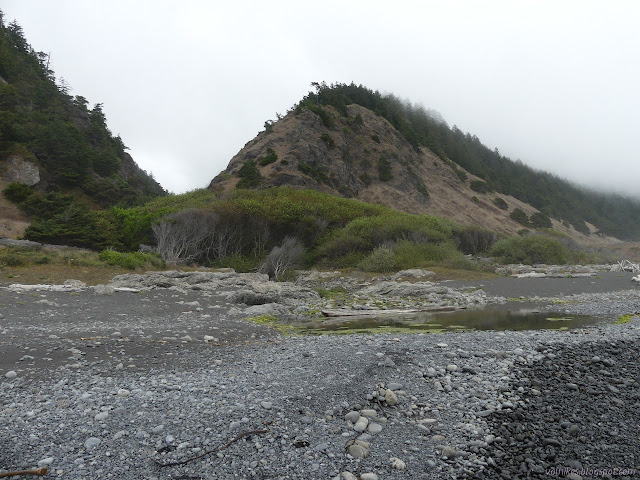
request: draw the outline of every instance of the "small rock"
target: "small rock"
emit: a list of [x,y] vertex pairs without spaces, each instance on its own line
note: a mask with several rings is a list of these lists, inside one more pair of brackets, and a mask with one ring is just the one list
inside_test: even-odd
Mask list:
[[273,405],[272,402],[264,401],[263,400],[260,404],[262,407],[268,410],[272,408]]
[[5,376],[8,379],[13,379],[17,377],[17,373],[15,371],[11,370],[6,373]]
[[85,448],[90,449],[97,447],[101,442],[101,439],[96,437],[89,437],[84,443]]
[[578,385],[574,383],[567,383],[567,388],[570,390],[578,390]]
[[446,366],[446,370],[450,372],[454,372],[458,370],[458,366],[454,364],[450,364]]
[[373,409],[364,409],[360,411],[360,414],[366,417],[371,418],[376,418],[377,416],[377,411]]
[[372,422],[368,424],[367,431],[372,434],[376,434],[381,432],[383,427],[380,424]]
[[366,417],[361,416],[356,422],[353,428],[356,432],[361,433],[367,428],[369,421]]
[[445,446],[442,451],[442,456],[446,458],[451,459],[456,458],[457,454],[456,450],[451,446]]
[[431,437],[433,441],[440,442],[445,441],[445,437],[441,435],[434,435]]
[[352,440],[347,443],[347,451],[352,457],[357,458],[364,458],[368,456],[370,447],[368,443],[364,441],[360,440]]
[[42,460],[38,461],[38,466],[41,467],[45,467],[52,464],[54,460],[54,458],[52,457],[47,457],[49,458],[40,459]]
[[403,385],[399,383],[390,382],[387,386],[388,389],[393,390],[399,390],[403,388]]
[[358,480],[356,476],[350,472],[346,471],[343,471],[340,476],[340,480]]
[[406,467],[406,463],[403,461],[395,457],[390,457],[390,462],[391,468],[398,470],[404,470]]
[[358,420],[360,417],[360,413],[356,411],[350,411],[350,412],[346,414],[344,418],[348,421],[355,424]]
[[384,397],[385,397],[386,404],[390,406],[394,406],[398,403],[398,399],[396,395],[392,390],[388,389],[386,389]]
[[368,472],[366,473],[361,474],[360,479],[361,480],[378,480],[378,475],[372,472]]
[[101,421],[106,419],[109,415],[109,413],[105,411],[95,415],[95,420]]
[[126,389],[119,389],[117,392],[117,396],[120,397],[127,397],[130,395],[130,391]]
[[544,446],[551,446],[558,447],[560,446],[560,442],[558,440],[550,438],[544,438],[542,444]]

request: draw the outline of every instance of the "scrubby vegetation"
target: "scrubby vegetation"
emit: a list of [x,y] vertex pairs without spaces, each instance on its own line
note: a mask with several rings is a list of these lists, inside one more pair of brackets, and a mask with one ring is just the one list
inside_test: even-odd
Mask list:
[[502,198],[500,197],[496,197],[493,201],[494,204],[499,208],[503,210],[508,210],[508,205],[506,201]]
[[498,241],[492,249],[491,254],[499,258],[503,263],[542,264],[564,264],[571,260],[572,255],[569,249],[559,240],[543,234],[532,234],[528,235],[506,238]]
[[[209,190],[202,189],[180,195],[162,197],[137,207],[112,209],[98,212],[84,211],[66,220],[67,235],[103,251],[97,261],[126,269],[147,268],[162,268],[164,262],[183,265],[194,264],[216,267],[230,267],[240,271],[262,271],[279,280],[287,278],[290,269],[303,267],[338,268],[358,268],[365,271],[382,272],[419,267],[477,270],[491,269],[491,264],[474,262],[464,255],[494,256],[503,262],[546,263],[562,263],[576,258],[562,235],[552,230],[541,230],[536,234],[498,240],[497,233],[478,227],[464,227],[447,219],[426,215],[415,215],[380,206],[309,190],[296,190],[286,186],[262,190],[235,190],[222,196]],[[36,223],[30,227],[31,235],[37,237],[43,231],[52,231],[53,227]],[[156,251],[162,256],[136,251],[145,244],[145,251]],[[7,258],[7,262],[20,262],[19,256]],[[68,210],[63,210],[55,215],[68,215]]]
[[98,257],[99,260],[109,265],[116,266],[131,270],[148,266],[159,268],[163,268],[167,265],[159,254],[136,252],[119,252],[112,250],[103,250]]
[[[493,247],[498,239],[497,233],[478,227],[464,227],[452,221],[428,215],[413,215],[386,207],[321,193],[313,190],[296,190],[286,186],[262,190],[236,190],[221,197],[209,190],[198,190],[185,194],[159,198],[142,206],[128,209],[116,208],[104,213],[111,226],[109,243],[115,250],[126,251],[137,250],[140,244],[153,245],[167,262],[183,264],[195,263],[217,267],[228,266],[240,271],[261,270],[276,278],[284,278],[286,271],[294,267],[360,268],[367,271],[381,271],[441,265],[475,269],[476,265],[468,262],[463,255],[496,255],[507,261],[517,258],[527,259],[521,244],[506,238]],[[566,260],[569,256],[562,256],[547,248],[529,256],[539,262],[543,256],[547,264]],[[561,249],[569,251],[560,238]],[[524,243],[533,241],[527,237]]]

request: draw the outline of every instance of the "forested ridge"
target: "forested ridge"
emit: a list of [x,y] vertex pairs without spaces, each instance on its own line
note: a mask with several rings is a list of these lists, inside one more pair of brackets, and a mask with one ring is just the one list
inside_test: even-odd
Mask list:
[[327,85],[322,83],[314,84],[316,91],[309,92],[293,109],[298,112],[307,108],[317,113],[330,129],[332,120],[323,111],[323,106],[331,106],[346,116],[346,106],[354,103],[369,109],[388,120],[416,150],[427,147],[445,161],[450,160],[484,180],[485,184],[475,187],[514,196],[552,217],[573,225],[578,231],[589,233],[585,221],[594,224],[601,233],[628,240],[637,240],[640,236],[640,223],[632,221],[640,217],[640,202],[620,195],[594,192],[577,186],[552,174],[534,169],[518,161],[514,161],[487,147],[474,135],[463,132],[456,127],[449,127],[443,119],[422,107],[409,104],[390,94],[385,95],[354,83]]
[[32,224],[26,232],[27,238],[86,246],[95,245],[104,227],[96,215],[96,210],[113,206],[133,206],[165,193],[161,186],[148,174],[138,167],[126,151],[126,147],[121,138],[110,133],[101,103],[90,106],[85,97],[69,95],[70,88],[63,79],[57,79],[50,68],[48,55],[34,50],[25,39],[22,28],[16,21],[6,24],[0,10],[0,167],[6,168],[6,161],[12,157],[36,164],[41,179],[33,188],[22,185],[10,185],[5,194],[31,216]]

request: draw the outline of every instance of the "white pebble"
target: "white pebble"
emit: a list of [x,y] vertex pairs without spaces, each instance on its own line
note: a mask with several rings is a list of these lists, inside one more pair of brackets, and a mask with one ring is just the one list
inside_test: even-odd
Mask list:
[[398,470],[404,470],[406,467],[406,463],[403,461],[395,457],[391,457],[390,459],[390,463],[392,468]]

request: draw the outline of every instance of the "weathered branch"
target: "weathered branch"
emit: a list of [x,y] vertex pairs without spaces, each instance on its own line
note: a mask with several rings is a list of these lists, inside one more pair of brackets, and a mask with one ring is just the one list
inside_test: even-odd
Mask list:
[[38,469],[26,470],[19,471],[15,471],[0,473],[0,478],[2,477],[6,477],[22,475],[36,475],[43,476],[47,474],[48,470],[47,468],[42,468]]
[[156,464],[160,467],[177,466],[186,464],[190,462],[206,456],[212,453],[215,453],[229,447],[231,445],[235,442],[247,436],[258,434],[265,433],[269,431],[268,429],[259,429],[261,430],[256,430],[244,432],[240,434],[225,444],[215,448],[216,449],[209,450],[197,456],[188,459],[183,461],[163,463],[159,462],[155,460]]

